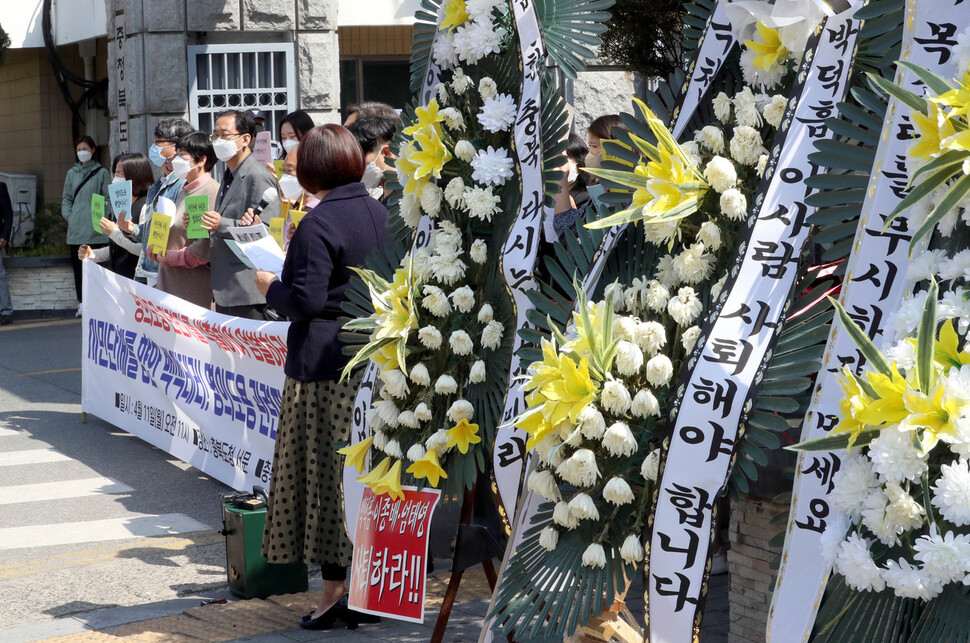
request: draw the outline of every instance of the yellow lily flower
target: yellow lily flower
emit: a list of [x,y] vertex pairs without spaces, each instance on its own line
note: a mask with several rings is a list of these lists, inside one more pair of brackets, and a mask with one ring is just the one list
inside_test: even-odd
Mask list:
[[378,480],[369,485],[376,496],[388,494],[392,500],[401,499],[405,498],[401,485],[400,479],[402,466],[400,461],[396,461],[386,474]]
[[371,356],[371,360],[376,364],[381,372],[385,371],[389,369],[399,368],[398,355],[395,343],[385,345],[385,346]]
[[411,331],[417,328],[418,320],[410,298],[401,298],[393,294],[388,295],[392,309],[378,316],[378,326],[375,339],[382,339],[388,337],[406,339]]
[[588,358],[583,357],[578,365],[567,356],[563,356],[560,365],[561,378],[544,387],[541,392],[549,401],[546,406],[550,409],[546,420],[554,426],[558,425],[568,419],[571,423],[575,423],[580,412],[596,399],[599,388],[590,376]]
[[859,405],[854,412],[855,419],[869,426],[887,425],[896,424],[910,415],[904,404],[903,397],[909,387],[906,378],[901,375],[893,362],[890,377],[876,372],[868,372],[865,377],[873,390],[877,393],[878,397],[864,406]]
[[436,98],[432,98],[426,106],[422,106],[415,109],[415,114],[419,120],[415,123],[402,131],[406,136],[412,136],[418,132],[427,129],[431,129],[437,132],[440,137],[441,131],[437,124],[443,122],[444,118],[439,112],[440,106]]
[[912,112],[911,119],[918,132],[914,137],[916,141],[909,149],[909,154],[912,158],[922,161],[931,160],[940,155],[942,148],[942,140],[951,136],[955,133],[954,127],[943,112],[935,102],[927,102],[928,112],[926,117],[917,111]]
[[371,471],[364,475],[358,476],[357,480],[369,486],[370,486],[380,479],[386,474],[390,467],[390,457],[385,457],[383,461],[375,468],[372,468]]
[[848,432],[850,435],[847,449],[850,451],[861,432],[867,428],[868,424],[859,420],[855,415],[872,403],[872,399],[862,390],[854,374],[846,367],[840,379],[840,384],[843,390],[843,398],[840,403],[841,420],[832,430],[832,434]]
[[414,140],[420,145],[420,151],[410,153],[409,160],[417,166],[413,176],[417,179],[431,177],[440,178],[442,168],[453,157],[444,144],[438,131],[432,127],[426,127],[414,134]]
[[929,100],[939,105],[950,107],[952,108],[948,116],[951,120],[958,117],[970,118],[970,71],[964,73],[962,78],[953,89],[935,98],[930,97]]
[[403,173],[406,178],[404,182],[404,194],[418,194],[427,182],[427,176],[419,177],[416,175],[419,165],[415,163],[411,160],[411,156],[418,153],[418,147],[414,141],[409,141],[401,147],[400,154],[394,161],[395,169]]
[[939,383],[929,396],[914,389],[908,389],[904,396],[906,407],[910,414],[900,425],[901,430],[914,430],[922,428],[922,449],[924,453],[930,451],[936,444],[938,440],[944,437],[954,438],[957,430],[955,420],[966,401],[953,398],[947,399],[944,403],[945,384]]
[[[672,209],[693,196],[702,199],[708,188],[706,182],[702,181],[693,167],[678,155],[669,153],[664,149],[660,149],[661,162],[652,161],[648,163],[645,170],[647,179],[645,187],[634,192],[634,203],[643,202],[643,216],[660,215]],[[694,184],[688,188],[686,184]]]
[[366,458],[373,441],[374,437],[369,437],[355,444],[351,444],[347,446],[337,450],[337,453],[346,456],[345,466],[353,466],[357,468],[357,473],[362,475],[366,462]]
[[430,448],[423,457],[412,464],[406,471],[411,474],[416,478],[420,479],[425,478],[434,487],[438,487],[440,479],[448,477],[444,469],[440,466],[436,450]]
[[779,60],[783,62],[790,52],[782,45],[779,32],[759,22],[756,25],[759,40],[746,40],[744,43],[747,48],[757,54],[754,58],[753,63],[759,69],[767,71]]
[[465,0],[446,0],[444,11],[444,17],[438,30],[446,30],[453,31],[457,27],[468,22],[470,17],[466,9]]
[[446,432],[448,439],[447,447],[457,446],[460,453],[465,454],[467,453],[471,444],[477,444],[481,442],[481,438],[478,434],[479,428],[478,424],[469,423],[468,420],[463,418],[453,427]]
[[935,344],[934,349],[934,360],[939,364],[945,368],[954,367],[959,367],[966,364],[970,364],[970,354],[961,350],[959,337],[954,328],[952,320],[947,320],[941,328],[938,340]]

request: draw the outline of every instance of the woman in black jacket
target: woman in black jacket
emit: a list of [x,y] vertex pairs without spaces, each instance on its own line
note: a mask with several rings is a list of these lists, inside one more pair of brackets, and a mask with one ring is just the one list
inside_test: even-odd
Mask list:
[[321,200],[302,220],[291,240],[280,279],[265,270],[256,273],[257,288],[266,298],[267,304],[291,321],[287,342],[286,374],[262,551],[270,563],[304,562],[322,567],[324,591],[316,611],[304,617],[300,626],[309,629],[327,629],[340,617],[352,623],[357,617],[346,609],[346,576],[353,549],[346,531],[342,487],[343,458],[335,452],[338,445],[349,441],[354,398],[358,377],[340,383],[340,373],[348,360],[338,339],[340,307],[355,267],[363,267],[366,257],[384,245],[387,210],[370,196],[361,181],[365,166],[363,152],[354,137],[343,126],[326,125],[310,129],[298,148],[297,176],[303,188]]

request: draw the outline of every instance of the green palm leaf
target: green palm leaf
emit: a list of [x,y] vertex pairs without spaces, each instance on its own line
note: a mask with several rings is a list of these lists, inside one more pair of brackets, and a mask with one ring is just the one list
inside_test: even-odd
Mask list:
[[615,0],[536,0],[535,8],[539,22],[542,28],[545,47],[548,55],[562,70],[567,77],[575,80],[578,72],[585,71],[587,61],[595,58],[597,49],[601,43],[599,36],[606,30],[605,22],[612,16],[606,11],[613,6]]

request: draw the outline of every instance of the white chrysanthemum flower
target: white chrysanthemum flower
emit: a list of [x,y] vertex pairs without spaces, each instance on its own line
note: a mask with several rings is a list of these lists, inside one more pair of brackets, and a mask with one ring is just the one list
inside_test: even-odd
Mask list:
[[737,126],[734,131],[734,135],[730,143],[730,152],[733,159],[743,165],[749,165],[753,167],[758,164],[760,156],[766,152],[763,146],[763,141],[760,134],[756,129],[746,126]]
[[913,436],[907,431],[901,431],[894,427],[886,427],[869,445],[868,456],[872,463],[874,471],[878,474],[883,481],[900,482],[904,480],[917,481],[927,468],[926,460],[929,454],[920,455],[913,443]]
[[504,325],[496,320],[492,320],[487,323],[482,333],[481,342],[483,347],[493,350],[497,350],[501,345],[504,334]]
[[419,225],[422,214],[418,197],[412,193],[407,193],[401,198],[400,205],[400,215],[405,224],[409,227],[413,229]]
[[621,382],[611,379],[604,384],[601,394],[600,404],[606,411],[615,415],[624,415],[629,409],[632,402],[630,394],[626,387]]
[[716,118],[723,124],[729,124],[731,120],[731,114],[733,103],[731,99],[726,93],[722,91],[713,99],[713,107]]
[[474,348],[473,341],[466,331],[461,330],[457,330],[452,332],[449,338],[449,344],[453,353],[460,356],[465,355],[470,355]]
[[389,441],[388,436],[382,431],[375,431],[373,434],[374,441],[373,442],[373,446],[377,449],[383,452]]
[[970,568],[970,535],[963,534],[957,535],[950,530],[944,536],[940,536],[936,524],[931,522],[930,529],[930,534],[919,537],[914,544],[915,553],[914,558],[922,563],[922,570],[943,584],[962,580]]
[[771,99],[763,108],[763,114],[765,121],[775,129],[779,128],[783,119],[787,106],[787,101],[786,97],[780,94],[775,94]]
[[403,457],[403,453],[400,444],[397,440],[390,440],[385,446],[382,450],[387,455],[391,457],[399,459]]
[[882,488],[876,488],[865,498],[862,511],[862,522],[882,543],[893,546],[899,544],[899,536],[905,530],[903,525],[894,520],[895,514],[888,513],[889,497]]
[[483,100],[489,99],[497,95],[498,91],[496,82],[490,77],[483,77],[479,83],[478,90]]
[[455,157],[469,164],[475,157],[477,150],[472,143],[467,140],[462,139],[457,142],[455,146],[454,153]]
[[460,111],[453,107],[448,107],[439,111],[439,115],[443,117],[445,125],[454,132],[465,129],[466,125]]
[[406,454],[407,459],[413,462],[420,460],[426,455],[426,450],[423,444],[419,443],[416,443],[409,448]]
[[474,64],[486,56],[501,53],[500,44],[506,33],[505,28],[495,28],[489,20],[480,19],[460,26],[454,31],[454,49],[459,60],[467,64]]
[[656,280],[666,288],[670,289],[679,284],[679,278],[673,262],[674,260],[672,256],[668,254],[663,257],[658,261],[655,276]]
[[429,285],[425,285],[422,290],[424,295],[421,305],[433,315],[437,317],[447,317],[451,312],[451,307],[447,297],[443,290],[437,286]]
[[659,474],[659,469],[661,452],[660,449],[654,449],[644,460],[641,466],[640,473],[645,480],[656,481]]
[[456,423],[456,424],[462,420],[471,420],[474,416],[474,409],[471,403],[463,399],[459,399],[454,401],[447,411],[447,416],[451,422]]
[[[970,274],[970,249],[966,249],[958,252],[949,258],[940,258],[937,263],[938,267],[936,273],[941,281],[947,281],[959,279],[967,279]],[[929,252],[924,252],[923,256],[935,257],[934,252],[942,252],[940,251],[931,251]],[[907,272],[907,276],[913,271],[912,266]]]
[[833,478],[833,490],[830,495],[833,505],[850,516],[854,523],[860,519],[866,498],[879,486],[879,482],[868,458],[855,453],[843,458],[840,468]]
[[916,366],[916,350],[914,344],[904,338],[885,351],[886,358],[890,363],[895,362],[898,368],[902,371],[908,371]]
[[549,501],[556,502],[560,500],[561,496],[554,476],[550,470],[536,470],[531,473],[528,478],[528,489]]
[[457,390],[457,383],[453,377],[444,373],[443,375],[439,376],[435,383],[435,393],[446,395],[455,393]]
[[633,318],[626,316],[615,316],[613,323],[613,332],[616,338],[627,341],[634,341],[636,337],[636,322]]
[[741,91],[736,94],[733,101],[735,112],[736,123],[741,126],[746,126],[754,128],[760,127],[762,123],[762,116],[758,108],[756,99],[750,87],[744,87]]
[[638,445],[635,437],[627,424],[622,422],[616,422],[607,429],[602,439],[602,445],[612,456],[629,456],[636,452]]
[[458,57],[454,45],[454,39],[453,34],[444,31],[439,33],[433,44],[432,55],[435,63],[443,70],[451,69],[457,66],[458,62]]
[[722,276],[711,288],[711,295],[712,301],[716,301],[720,295],[723,288],[726,282],[727,276],[726,272]]
[[480,323],[486,324],[494,319],[494,312],[492,306],[487,303],[483,304],[478,313],[477,318]]
[[895,331],[897,337],[903,337],[908,336],[914,331],[920,320],[925,302],[927,291],[924,290],[911,296],[904,297],[894,315],[891,316],[892,326]]
[[708,182],[715,191],[722,193],[732,188],[737,184],[738,178],[734,164],[728,159],[721,156],[714,156],[708,163],[704,171],[704,175]]
[[615,505],[622,505],[627,504],[633,501],[635,497],[631,488],[625,480],[619,477],[613,477],[606,484],[603,491],[603,497],[606,501]]
[[545,549],[550,552],[556,549],[558,542],[558,531],[554,528],[550,526],[546,526],[541,531],[539,537],[539,544]]
[[653,321],[649,321],[636,324],[635,331],[635,341],[642,351],[648,356],[652,356],[659,352],[667,343],[666,331],[661,323]]
[[688,353],[692,351],[702,330],[697,326],[692,326],[684,331],[681,336],[681,342],[684,349]]
[[591,497],[585,493],[578,493],[569,501],[568,505],[571,513],[581,520],[599,520],[600,514]]
[[702,223],[698,232],[696,240],[701,243],[707,248],[713,251],[718,250],[722,243],[721,231],[718,225],[713,221],[707,221]]
[[445,106],[450,105],[450,95],[446,84],[441,82],[440,82],[435,85],[434,89],[435,95],[440,105]]
[[597,465],[595,455],[591,450],[583,448],[576,451],[557,466],[556,472],[561,479],[577,487],[591,487],[601,475]]
[[616,350],[617,350],[615,363],[618,373],[625,376],[632,376],[638,373],[642,367],[644,362],[644,355],[640,348],[635,344],[626,340],[621,340],[617,343]]
[[492,13],[495,8],[505,6],[504,0],[465,0],[465,8],[471,19],[478,19],[482,18],[491,19]]
[[903,531],[908,531],[922,526],[925,513],[924,507],[919,503],[896,482],[888,482],[885,487],[885,492],[889,501],[886,508],[887,520],[891,520],[902,527]]
[[885,583],[882,578],[880,569],[873,560],[869,548],[870,542],[860,536],[858,532],[854,532],[839,545],[834,568],[837,572],[843,576],[847,585],[857,591],[882,591],[885,587]]
[[728,218],[735,221],[740,221],[744,219],[747,214],[747,200],[743,193],[737,189],[729,189],[720,196],[719,205],[722,213]]
[[372,407],[383,424],[389,427],[393,428],[398,426],[399,409],[392,400],[382,399],[372,402]]
[[435,450],[439,455],[448,449],[449,438],[445,429],[440,429],[430,436],[425,442],[425,447],[429,450]]
[[957,65],[956,71],[957,77],[961,77],[970,70],[970,27],[959,33],[956,38],[957,44],[953,46],[952,53]]
[[663,354],[658,354],[650,359],[647,363],[646,368],[646,378],[654,387],[664,386],[668,384],[673,374],[673,366],[670,358]]
[[473,80],[464,73],[463,69],[457,68],[453,73],[453,77],[451,82],[451,86],[455,93],[460,95],[465,93],[469,87],[473,85]]
[[713,272],[715,259],[713,255],[705,252],[705,247],[703,243],[695,243],[674,257],[674,268],[677,272],[678,278],[683,282],[689,284],[696,284],[709,278]]
[[378,430],[386,426],[384,421],[378,412],[378,409],[373,406],[364,413],[368,424],[372,430]]
[[703,145],[709,150],[715,154],[720,154],[724,152],[725,148],[725,140],[723,131],[719,128],[713,125],[709,125],[704,127],[695,134],[695,141]]
[[476,117],[485,130],[494,133],[508,130],[514,122],[516,115],[515,97],[505,94],[498,94],[484,100],[483,107]]
[[690,160],[692,164],[696,165],[701,162],[700,147],[696,141],[691,140],[681,144],[681,148]]
[[426,386],[430,385],[430,374],[426,365],[422,363],[418,363],[411,369],[410,378],[415,384],[422,386]]
[[888,560],[885,568],[882,572],[882,577],[886,583],[894,592],[897,597],[919,599],[923,601],[928,601],[939,595],[943,588],[941,583],[935,578],[916,567],[901,557],[898,561]]
[[559,433],[555,431],[551,431],[535,445],[535,451],[541,462],[557,468],[563,462],[562,452],[559,448],[562,443],[559,437]]
[[429,407],[425,402],[420,402],[415,408],[414,412],[419,421],[425,422],[431,420],[433,416]]
[[476,155],[471,161],[473,172],[472,179],[486,186],[495,185],[504,185],[507,180],[513,177],[513,160],[509,157],[507,149],[502,148],[494,149],[491,145],[485,150],[479,150]]
[[395,398],[401,399],[406,396],[409,390],[407,383],[407,377],[397,368],[382,370],[379,376],[389,394]]
[[579,524],[579,519],[570,511],[567,502],[560,501],[554,506],[553,515],[553,522],[556,524],[569,530],[575,529]]
[[577,415],[577,425],[580,429],[583,436],[591,440],[597,440],[601,439],[606,429],[605,419],[600,411],[591,405],[588,405]]
[[680,228],[680,220],[668,221],[654,221],[646,220],[644,223],[644,237],[650,243],[657,246],[667,246],[674,238],[679,238]]
[[970,463],[962,458],[954,463],[941,465],[940,476],[934,484],[932,503],[940,512],[945,519],[957,526],[963,526],[970,525]]
[[463,313],[467,313],[471,311],[475,304],[475,298],[474,291],[467,285],[452,291],[449,297],[452,303],[457,310]]
[[486,371],[485,362],[482,360],[476,360],[473,364],[469,372],[469,382],[473,384],[484,382],[486,378]]
[[841,513],[830,514],[819,541],[819,546],[822,562],[827,568],[833,568],[841,545],[845,537],[846,532],[850,524],[848,517]]
[[487,244],[482,240],[477,238],[473,243],[469,252],[469,255],[472,261],[480,265],[485,263],[487,259]]
[[429,266],[436,280],[443,284],[451,286],[465,276],[466,264],[459,259],[460,251],[456,252],[437,252],[429,259]]
[[460,177],[455,177],[448,182],[444,191],[444,197],[448,204],[453,208],[463,207],[463,196],[465,188],[465,185],[463,181]]
[[693,288],[686,286],[679,289],[678,294],[669,300],[667,309],[671,316],[678,325],[685,327],[689,327],[702,311],[702,303]]
[[787,67],[781,60],[774,62],[766,71],[753,63],[757,53],[745,47],[742,51],[740,59],[740,64],[745,83],[752,86],[767,88],[774,88],[780,83],[786,73]]
[[642,560],[645,554],[643,547],[638,536],[634,535],[628,535],[621,546],[620,555],[622,559],[632,564],[637,563]]
[[660,416],[660,411],[659,402],[654,394],[649,389],[643,389],[634,396],[631,408],[631,412],[635,417],[644,418],[652,416]]
[[666,308],[670,295],[669,289],[657,280],[651,280],[648,284],[646,296],[646,304],[653,312],[661,312]]
[[597,543],[593,543],[587,547],[582,556],[582,566],[591,567],[603,568],[606,564],[605,552],[603,546]]
[[939,249],[933,250],[924,250],[920,252],[909,262],[906,274],[907,281],[916,282],[926,280],[938,276],[941,280],[945,280],[941,267],[950,263],[945,250]]
[[430,350],[436,350],[441,346],[442,340],[442,336],[439,330],[435,327],[430,325],[421,328],[418,332],[418,339],[424,347]]
[[491,188],[474,186],[466,188],[463,197],[463,202],[471,217],[491,222],[492,216],[501,211],[501,197],[493,192]]

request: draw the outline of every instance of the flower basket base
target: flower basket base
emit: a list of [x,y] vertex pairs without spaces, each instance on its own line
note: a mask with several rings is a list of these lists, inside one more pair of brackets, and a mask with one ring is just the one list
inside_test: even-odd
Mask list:
[[605,642],[628,643],[643,643],[643,631],[636,623],[636,619],[626,606],[625,601],[617,601],[598,617],[593,618],[587,626],[580,628],[578,632],[572,636],[565,639],[564,643],[600,643]]

